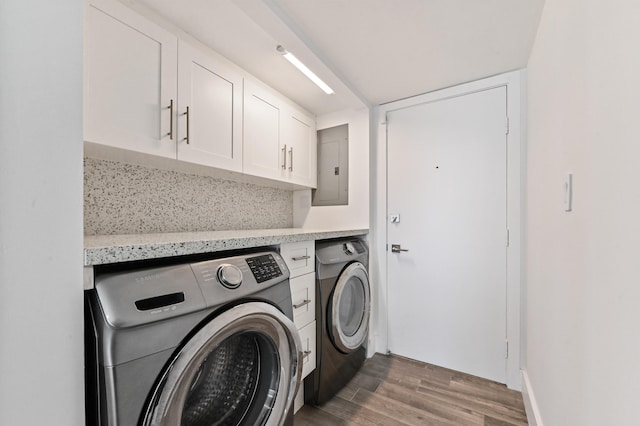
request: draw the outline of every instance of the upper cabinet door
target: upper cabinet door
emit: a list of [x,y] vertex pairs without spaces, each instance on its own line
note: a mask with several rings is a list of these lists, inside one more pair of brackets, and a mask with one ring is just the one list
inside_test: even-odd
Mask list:
[[161,156],[175,158],[175,124],[171,106],[175,106],[177,91],[177,40],[176,36],[142,17],[115,0],[92,0],[87,9],[87,22],[85,40],[85,140],[93,142]]
[[177,159],[239,172],[242,172],[242,76],[220,58],[211,53],[206,53],[180,40],[178,52],[178,85],[179,91],[178,102],[178,144]]
[[278,93],[256,81],[246,81],[241,70],[213,51],[181,40],[174,34],[115,0],[90,0],[86,11],[85,44],[84,136],[86,141],[247,174],[306,187],[316,187],[316,134],[314,118]]
[[280,124],[282,112],[280,101],[266,90],[245,79],[244,86],[244,150],[243,169],[244,173],[273,179],[282,180],[285,169],[286,151],[280,147]]
[[317,184],[317,144],[316,125],[314,119],[299,111],[290,109],[285,117],[284,127],[285,131],[285,135],[284,140],[288,147],[288,159],[287,170],[291,182],[297,184],[315,188]]
[[280,96],[265,88],[245,79],[244,84],[244,150],[243,171],[248,174],[277,180],[307,187],[316,187],[317,179],[317,151],[316,123],[314,118],[294,107]]

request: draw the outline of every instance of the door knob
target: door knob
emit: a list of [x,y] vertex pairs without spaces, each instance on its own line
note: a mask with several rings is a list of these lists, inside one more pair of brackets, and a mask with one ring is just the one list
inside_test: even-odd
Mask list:
[[400,244],[392,244],[391,249],[392,252],[395,253],[406,252],[410,250],[406,249],[402,249]]

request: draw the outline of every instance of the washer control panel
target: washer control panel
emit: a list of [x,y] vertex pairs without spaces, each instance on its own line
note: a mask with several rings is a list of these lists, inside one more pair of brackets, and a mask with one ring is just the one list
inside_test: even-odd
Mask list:
[[289,272],[282,257],[276,251],[261,251],[241,255],[193,263],[189,265],[205,299],[207,306],[212,306],[245,297],[289,279]]
[[257,282],[261,283],[268,280],[282,276],[283,272],[271,253],[245,259]]
[[151,267],[102,273],[96,277],[95,288],[100,307],[104,313],[106,322],[112,327],[123,328],[136,326],[183,315],[201,310],[207,307],[218,306],[250,296],[289,279],[290,273],[282,257],[275,251],[254,251],[245,254],[191,263],[183,263],[158,267]]

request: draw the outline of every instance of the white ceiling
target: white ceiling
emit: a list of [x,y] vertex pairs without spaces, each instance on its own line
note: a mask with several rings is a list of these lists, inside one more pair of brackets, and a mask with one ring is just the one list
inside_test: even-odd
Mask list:
[[[202,0],[136,0],[179,27],[312,112],[320,114],[367,105],[375,105],[525,67],[536,31],[544,0]],[[275,49],[279,43],[301,59],[337,92],[333,95],[326,95],[291,66]]]

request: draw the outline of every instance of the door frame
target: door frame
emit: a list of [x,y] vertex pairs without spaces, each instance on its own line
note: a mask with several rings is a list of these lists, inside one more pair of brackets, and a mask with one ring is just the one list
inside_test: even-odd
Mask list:
[[375,107],[372,112],[371,130],[373,135],[371,151],[372,155],[372,203],[371,214],[372,232],[370,272],[372,282],[376,283],[372,309],[373,329],[370,338],[370,348],[375,348],[375,352],[388,353],[388,306],[387,229],[387,147],[386,116],[388,112],[425,103],[433,102],[502,86],[507,88],[507,113],[509,120],[509,132],[507,136],[507,227],[509,231],[509,244],[507,251],[506,337],[508,344],[508,352],[506,378],[507,386],[512,389],[521,390],[521,361],[522,346],[521,333],[522,242],[522,230],[523,197],[525,164],[524,149],[526,127],[524,118],[526,97],[526,71],[520,70],[392,102]]

